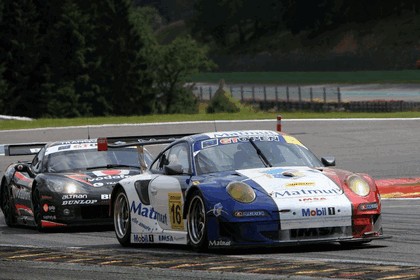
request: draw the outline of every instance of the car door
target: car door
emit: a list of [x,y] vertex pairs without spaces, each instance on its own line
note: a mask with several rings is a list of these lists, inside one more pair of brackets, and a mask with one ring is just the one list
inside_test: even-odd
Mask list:
[[190,183],[191,173],[191,152],[189,144],[186,142],[182,142],[172,146],[166,150],[151,168],[152,172],[160,173],[161,175],[152,180],[149,185],[149,190],[150,202],[157,214],[156,215],[161,216],[162,220],[160,224],[163,230],[185,231],[186,228],[185,223],[182,217],[182,212],[184,200],[184,193]]

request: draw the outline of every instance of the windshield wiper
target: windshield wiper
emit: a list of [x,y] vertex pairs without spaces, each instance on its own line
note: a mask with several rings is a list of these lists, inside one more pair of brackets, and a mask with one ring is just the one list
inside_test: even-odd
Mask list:
[[272,165],[266,157],[255,143],[252,139],[253,138],[249,138],[249,141],[255,149],[258,155],[262,161],[265,166],[268,167],[272,167]]
[[101,166],[87,167],[86,170],[98,169],[102,169],[107,168],[105,169],[115,168],[124,167],[129,168],[133,168],[140,169],[140,166],[136,166],[120,164],[109,164]]

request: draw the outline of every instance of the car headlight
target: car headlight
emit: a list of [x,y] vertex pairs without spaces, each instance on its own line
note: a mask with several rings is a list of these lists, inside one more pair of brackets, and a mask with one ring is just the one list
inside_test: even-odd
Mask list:
[[235,200],[239,202],[248,203],[250,203],[255,200],[256,196],[256,195],[254,191],[248,184],[241,182],[232,182],[227,185],[226,189],[230,196]]
[[54,192],[61,193],[66,193],[70,194],[79,193],[85,193],[86,191],[78,184],[74,182],[66,180],[50,179],[52,180],[48,180],[46,184],[49,189]]
[[357,175],[352,175],[347,178],[347,183],[350,189],[355,193],[360,196],[366,196],[369,194],[370,190],[370,188],[368,184],[364,179]]

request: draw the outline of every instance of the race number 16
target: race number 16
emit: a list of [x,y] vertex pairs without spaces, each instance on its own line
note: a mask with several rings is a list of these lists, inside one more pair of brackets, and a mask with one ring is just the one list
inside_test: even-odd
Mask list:
[[170,220],[172,229],[177,229],[182,230],[184,229],[184,225],[182,215],[182,194],[180,193],[168,193],[169,199]]

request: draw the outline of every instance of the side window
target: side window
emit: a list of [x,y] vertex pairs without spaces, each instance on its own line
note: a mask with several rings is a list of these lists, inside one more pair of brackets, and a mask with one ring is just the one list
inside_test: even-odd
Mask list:
[[178,164],[182,166],[182,168],[185,173],[189,173],[190,172],[189,153],[188,144],[185,142],[174,146],[170,149],[168,157],[169,164],[174,165]]
[[155,173],[164,173],[164,165],[181,165],[184,173],[189,173],[191,169],[190,168],[189,152],[188,143],[184,142],[173,146],[167,150],[155,161],[151,167],[151,171]]
[[169,150],[164,151],[159,157],[152,165],[150,169],[153,173],[162,173],[164,169],[162,168],[169,163],[167,159],[168,159],[168,156]]
[[44,159],[45,149],[46,148],[42,148],[34,158],[31,163],[31,165],[33,172],[37,173],[41,172],[43,157]]

